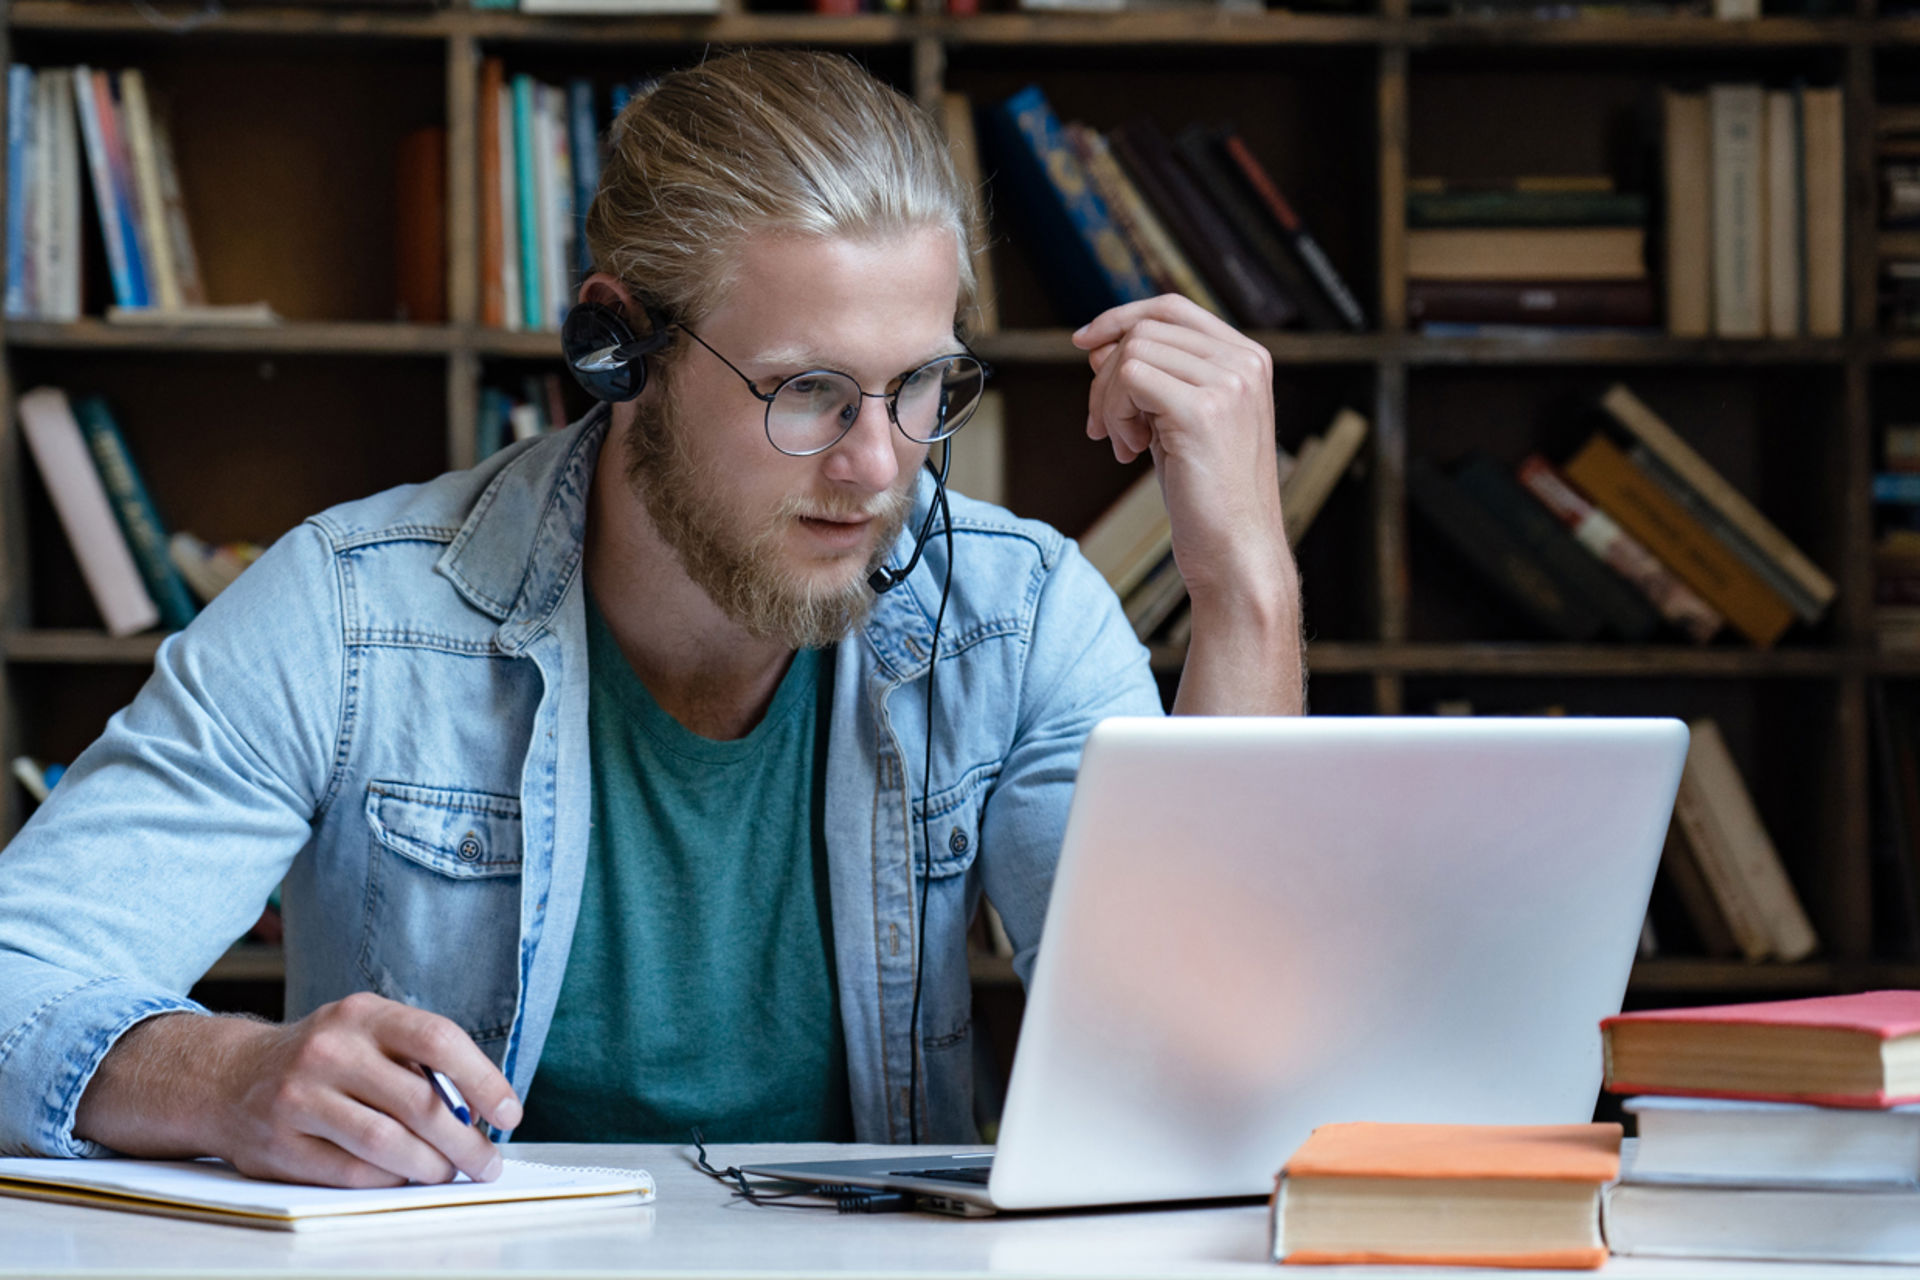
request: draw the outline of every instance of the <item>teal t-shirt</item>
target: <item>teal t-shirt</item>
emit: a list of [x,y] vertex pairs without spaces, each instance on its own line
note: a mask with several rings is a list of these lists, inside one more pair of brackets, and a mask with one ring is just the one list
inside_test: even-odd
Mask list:
[[743,739],[719,742],[688,731],[662,709],[633,671],[600,613],[589,598],[590,738],[592,757],[592,830],[581,906],[558,1004],[516,1141],[684,1142],[695,1124],[713,1141],[849,1140],[852,1130],[846,1062],[834,977],[821,803],[821,689],[827,666],[817,651],[798,651],[763,720]]

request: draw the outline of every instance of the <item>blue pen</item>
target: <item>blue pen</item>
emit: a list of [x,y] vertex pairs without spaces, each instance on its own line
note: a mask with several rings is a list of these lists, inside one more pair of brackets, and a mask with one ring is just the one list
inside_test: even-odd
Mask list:
[[451,1079],[437,1070],[422,1065],[421,1070],[426,1074],[435,1092],[458,1121],[463,1125],[471,1125],[472,1113],[458,1088]]

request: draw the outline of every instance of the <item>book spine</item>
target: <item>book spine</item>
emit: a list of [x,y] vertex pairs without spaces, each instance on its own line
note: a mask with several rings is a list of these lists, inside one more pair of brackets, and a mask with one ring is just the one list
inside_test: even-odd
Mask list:
[[1721,337],[1751,338],[1765,335],[1764,172],[1764,93],[1756,84],[1719,84],[1708,90],[1712,131],[1713,287],[1714,334]]
[[1532,281],[1547,279],[1566,281],[1633,281],[1645,277],[1645,232],[1639,228],[1449,228],[1412,230],[1407,235],[1409,279]]
[[1210,204],[1175,157],[1170,145],[1152,122],[1141,118],[1110,133],[1110,145],[1147,200],[1164,215],[1171,231],[1186,249],[1194,264],[1243,326],[1262,329],[1285,328],[1298,314],[1291,301],[1272,289],[1218,211]]
[[1116,159],[1106,138],[1097,131],[1089,129],[1085,131],[1089,148],[1089,173],[1112,188],[1118,201],[1154,259],[1161,263],[1167,274],[1167,285],[1170,290],[1185,295],[1207,310],[1223,318],[1227,317],[1227,310],[1193,265],[1184,250],[1168,230],[1151,204]]
[[526,329],[523,285],[521,275],[523,221],[519,195],[520,190],[515,92],[503,82],[499,106],[500,116],[499,130],[501,163],[499,178],[502,216],[502,249],[500,260],[504,325],[510,331]]
[[90,397],[73,404],[73,414],[81,429],[124,536],[138,566],[145,586],[159,609],[161,623],[172,629],[184,628],[195,617],[196,607],[183,579],[171,561],[166,530],[115,420],[102,399]]
[[1575,538],[1593,554],[1636,587],[1667,620],[1687,633],[1696,643],[1708,643],[1725,622],[1721,614],[1671,572],[1657,557],[1563,480],[1547,460],[1535,454],[1522,462],[1519,481],[1574,534]]
[[59,286],[55,269],[53,240],[58,220],[58,112],[70,109],[54,74],[50,71],[36,74],[33,139],[29,167],[30,202],[28,212],[26,268],[29,277],[27,302],[29,314],[44,318],[57,318]]
[[1580,598],[1597,611],[1611,630],[1628,641],[1644,640],[1658,628],[1660,616],[1621,579],[1592,556],[1504,467],[1487,455],[1477,453],[1455,470],[1454,481],[1462,490],[1502,523],[1515,538],[1532,551],[1568,594]]
[[1663,95],[1666,303],[1668,332],[1677,337],[1706,337],[1711,330],[1712,225],[1709,176],[1711,172],[1711,132],[1706,95],[1668,90]]
[[1569,282],[1547,281],[1529,282],[1425,280],[1414,279],[1407,283],[1408,318],[1429,323],[1537,324],[1646,327],[1656,323],[1655,291],[1651,280]]
[[23,395],[18,404],[20,426],[92,596],[110,634],[121,637],[147,629],[159,622],[159,611],[145,587],[131,551],[117,523],[108,496],[64,393],[54,388],[39,388]]
[[572,196],[567,147],[566,101],[563,88],[543,84],[538,87],[537,138],[543,164],[539,174],[542,217],[542,275],[545,288],[545,328],[558,329],[564,320],[571,277]]
[[149,281],[156,295],[154,302],[163,309],[179,309],[182,300],[167,228],[167,213],[161,188],[153,136],[153,120],[141,71],[129,69],[119,75],[126,130],[126,140],[132,163],[134,186],[144,235],[143,246],[148,252]]
[[1114,224],[1133,251],[1156,293],[1179,292],[1169,264],[1141,232],[1135,209],[1122,199],[1122,176],[1110,155],[1096,148],[1097,133],[1085,124],[1070,122],[1063,127],[1064,136],[1086,173],[1090,184],[1105,206]]
[[1370,427],[1368,420],[1356,411],[1342,407],[1323,436],[1311,437],[1281,476],[1281,493],[1284,528],[1290,546],[1297,546],[1308,530],[1361,448]]
[[513,87],[515,152],[520,241],[519,246],[524,326],[530,330],[542,329],[545,291],[542,279],[541,188],[537,174],[540,150],[536,145],[536,85],[529,73],[515,75]]
[[1656,483],[1667,495],[1737,556],[1742,563],[1792,607],[1797,614],[1810,621],[1817,620],[1822,610],[1797,583],[1749,542],[1736,526],[1688,485],[1643,443],[1634,443],[1628,454],[1630,461]]
[[592,81],[576,77],[568,86],[568,117],[570,129],[570,167],[573,183],[573,232],[577,280],[583,281],[595,269],[586,234],[587,215],[599,184],[600,157],[594,107],[594,91]]
[[1691,762],[1684,772],[1676,794],[1674,818],[1702,876],[1742,957],[1753,963],[1767,959],[1772,951],[1769,936],[1761,921],[1759,911],[1730,856],[1724,838],[1715,825],[1711,809]]
[[158,178],[165,208],[166,229],[182,304],[190,307],[206,305],[208,301],[191,232],[170,130],[163,112],[155,111],[152,134]]
[[119,204],[114,195],[111,165],[103,133],[92,71],[84,65],[73,69],[73,86],[76,108],[84,140],[99,226],[113,284],[115,300],[122,308],[139,305],[126,254],[126,243],[119,224]]
[[96,69],[93,74],[94,89],[109,169],[111,195],[116,207],[116,224],[120,232],[130,280],[138,308],[154,305],[155,292],[152,286],[147,248],[143,243],[145,234],[133,181],[131,161],[127,151],[120,109],[114,90],[112,73]]
[[1799,243],[1801,186],[1796,160],[1800,137],[1796,124],[1795,93],[1785,90],[1771,90],[1765,94],[1765,229],[1767,258],[1767,325],[1769,337],[1783,338],[1797,336],[1802,332],[1800,323],[1803,269]]
[[31,67],[15,63],[8,68],[6,266],[4,301],[5,314],[10,318],[20,318],[31,314],[27,285],[28,177],[28,152],[34,132],[33,114],[35,73]]
[[1173,140],[1175,155],[1248,252],[1250,261],[1267,276],[1269,287],[1287,298],[1309,330],[1322,331],[1343,328],[1342,321],[1319,289],[1310,281],[1252,199],[1238,183],[1215,135],[1203,126],[1192,126],[1178,133]]
[[1056,199],[1075,229],[1102,281],[1109,306],[1152,297],[1153,289],[1066,142],[1059,119],[1038,86],[1030,86],[1007,101],[1001,109],[1019,139],[1025,145]]
[[1844,104],[1840,88],[1805,89],[1801,98],[1806,179],[1803,197],[1807,220],[1806,281],[1807,332],[1814,337],[1839,337],[1845,332],[1845,270],[1846,244]]
[[1237,134],[1228,133],[1224,144],[1229,158],[1245,182],[1280,229],[1289,246],[1349,329],[1358,332],[1367,329],[1367,319],[1364,309],[1317,240],[1308,230],[1267,170]]
[[1412,227],[1468,227],[1645,226],[1647,219],[1647,198],[1634,193],[1606,192],[1459,191],[1455,192],[1412,192],[1407,197],[1407,226]]
[[1693,927],[1702,951],[1706,956],[1718,958],[1742,955],[1741,949],[1729,925],[1727,916],[1707,879],[1679,821],[1671,822],[1659,865]]
[[480,139],[481,285],[481,323],[489,328],[505,328],[506,321],[502,271],[504,240],[501,133],[501,102],[504,86],[504,69],[502,59],[491,56],[483,61],[478,107],[478,122]]
[[1414,458],[1407,464],[1407,493],[1413,505],[1479,573],[1535,623],[1571,641],[1591,641],[1603,627],[1602,619],[1584,603],[1568,595],[1549,571],[1491,515],[1425,458]]
[[1713,809],[1714,820],[1726,842],[1726,849],[1751,901],[1756,907],[1773,955],[1785,962],[1800,961],[1817,949],[1818,940],[1721,733],[1713,720],[1702,720],[1692,726],[1687,765],[1697,772],[1702,789]]
[[1678,576],[1719,610],[1735,628],[1761,648],[1770,647],[1795,618],[1791,608],[1713,535],[1692,518],[1603,435],[1595,435],[1564,468],[1565,475],[1594,502],[1665,562]]
[[71,70],[55,69],[45,73],[49,80],[47,104],[53,131],[48,187],[51,197],[50,230],[41,247],[45,264],[40,279],[51,282],[48,319],[71,321],[79,318],[81,289],[82,199],[83,175],[78,121],[74,103]]

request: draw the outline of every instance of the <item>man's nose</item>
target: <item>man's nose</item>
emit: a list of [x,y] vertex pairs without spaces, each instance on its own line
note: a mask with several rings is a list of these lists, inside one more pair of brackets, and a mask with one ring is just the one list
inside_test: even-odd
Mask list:
[[874,492],[889,490],[899,477],[900,463],[895,448],[895,429],[883,397],[863,397],[856,420],[845,436],[827,454],[828,478]]

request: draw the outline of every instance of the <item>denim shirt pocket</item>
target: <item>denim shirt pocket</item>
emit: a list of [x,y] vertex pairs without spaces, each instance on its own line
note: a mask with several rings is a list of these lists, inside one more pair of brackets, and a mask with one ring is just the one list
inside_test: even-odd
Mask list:
[[519,799],[482,791],[423,786],[380,780],[368,784],[365,812],[373,842],[368,865],[365,929],[359,962],[362,975],[378,994],[437,1012],[457,1022],[481,1045],[506,1037],[519,993],[515,960],[518,949],[523,838]]

